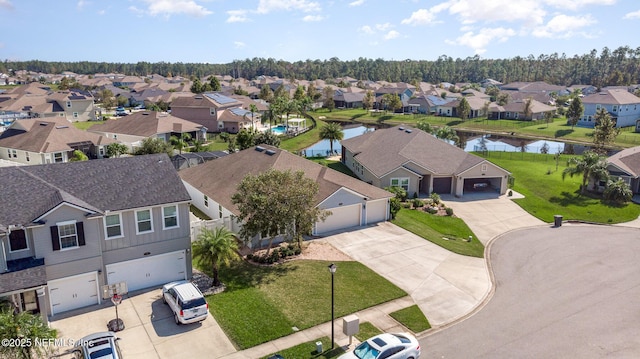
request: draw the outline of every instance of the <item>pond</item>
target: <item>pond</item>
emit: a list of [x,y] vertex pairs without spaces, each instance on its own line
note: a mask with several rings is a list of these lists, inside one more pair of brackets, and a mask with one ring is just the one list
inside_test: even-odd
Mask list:
[[[331,155],[330,144],[330,140],[322,140],[302,151],[304,156],[309,157],[314,157],[318,156],[322,157]],[[363,126],[356,126],[358,127],[343,128],[343,139],[347,139],[358,136],[364,134],[368,132],[374,131],[374,128]],[[334,155],[341,155],[341,145],[339,141],[333,141],[333,147]]]
[[519,152],[544,153],[546,147],[546,153],[552,154],[559,153],[563,153],[565,150],[565,143],[561,142],[546,140],[529,140],[517,138],[505,137],[497,137],[489,135],[486,135],[467,139],[466,145],[464,149],[468,152],[485,151]]

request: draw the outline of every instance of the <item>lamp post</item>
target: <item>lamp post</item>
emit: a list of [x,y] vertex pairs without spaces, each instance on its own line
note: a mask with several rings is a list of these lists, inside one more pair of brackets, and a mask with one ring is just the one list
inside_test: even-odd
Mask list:
[[334,349],[334,275],[337,269],[337,266],[333,263],[331,263],[328,267],[331,274],[331,349]]

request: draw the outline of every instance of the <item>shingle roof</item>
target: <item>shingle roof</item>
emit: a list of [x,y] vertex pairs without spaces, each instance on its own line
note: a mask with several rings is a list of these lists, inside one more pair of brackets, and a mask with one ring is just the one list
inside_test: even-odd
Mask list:
[[415,128],[404,126],[397,126],[392,128],[374,131],[342,141],[342,145],[355,155],[357,161],[379,178],[411,161],[438,175],[456,175],[480,163],[485,160],[437,138],[430,134]]
[[[248,174],[256,175],[272,169],[283,171],[303,171],[306,177],[316,181],[320,187],[315,199],[315,206],[340,189],[344,187],[372,199],[392,197],[393,195],[388,192],[359,180],[278,148],[263,145],[264,151],[259,151],[254,147],[190,168],[178,172],[182,179],[226,208],[237,214],[237,207],[231,203],[231,198],[236,191],[239,183]],[[266,150],[272,150],[273,154],[268,154]]]
[[[184,133],[198,131],[202,128],[202,125],[168,114],[155,111],[140,111],[115,120],[109,120],[102,124],[96,125],[89,129],[90,132],[123,134],[148,137],[160,134],[175,132]],[[180,127],[180,131],[175,130]]]
[[586,96],[581,100],[585,104],[610,104],[614,105],[629,104],[640,104],[640,98],[631,93],[626,90],[620,89],[612,89],[607,91],[603,91],[598,93]]
[[618,167],[629,174],[635,177],[640,177],[640,146],[628,148],[621,151],[611,156],[606,161]]
[[47,211],[64,202],[74,204],[92,211],[103,212],[153,206],[162,204],[189,201],[190,197],[166,154],[149,155],[87,161],[15,167],[0,167],[0,176],[3,180],[3,186],[0,186],[0,196],[3,200],[3,204],[0,208],[0,227],[11,225],[28,225]]
[[47,153],[73,150],[69,144],[88,141],[96,145],[103,145],[115,142],[114,140],[105,137],[94,133],[90,133],[76,128],[65,119],[48,118],[46,119],[21,119],[15,122],[5,131],[0,136],[0,147],[15,149],[25,151],[40,153]]

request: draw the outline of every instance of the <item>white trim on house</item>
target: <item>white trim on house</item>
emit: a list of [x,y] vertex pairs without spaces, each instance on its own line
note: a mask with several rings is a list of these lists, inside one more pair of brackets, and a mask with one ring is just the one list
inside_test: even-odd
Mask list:
[[[103,218],[104,229],[105,239],[108,240],[116,239],[124,237],[124,230],[122,220],[122,215],[121,211],[116,213],[105,213],[105,214]],[[118,223],[117,225],[119,229],[119,234],[117,235],[109,236],[108,229],[111,227],[115,227],[116,225],[117,224],[113,224],[109,225],[107,222],[107,218],[109,217],[113,217],[114,216],[118,216]]]
[[[410,177],[392,177],[390,178],[389,179],[389,186],[392,187],[398,187],[403,189],[408,192],[410,187]],[[393,185],[394,180],[398,180],[398,185]],[[403,184],[404,180],[406,180],[406,189]]]
[[[144,209],[135,210],[134,213],[135,218],[136,222],[136,235],[152,233],[154,232],[153,219],[153,212],[152,208],[142,208]],[[149,222],[150,228],[149,230],[141,231],[140,230],[140,224],[145,222]],[[139,216],[137,215],[142,212],[148,212],[149,214],[149,218],[147,219],[140,220]]]
[[[175,228],[179,228],[179,216],[178,205],[176,204],[177,205],[163,206],[162,207],[162,224],[163,230],[173,229]],[[167,208],[171,208],[171,207],[175,208],[175,212],[174,215],[167,216],[165,213],[165,209]],[[167,226],[167,219],[175,216],[175,225],[171,226]]]
[[64,205],[77,209],[81,211],[87,212],[91,214],[96,214],[97,212],[88,209],[83,207],[66,202],[62,202],[35,219],[34,220],[33,222],[38,222],[42,220],[42,219],[58,209],[62,206]]

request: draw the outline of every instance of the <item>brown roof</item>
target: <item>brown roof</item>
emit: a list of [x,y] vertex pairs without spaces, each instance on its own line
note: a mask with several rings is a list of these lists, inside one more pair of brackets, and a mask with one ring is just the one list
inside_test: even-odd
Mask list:
[[614,165],[622,170],[635,177],[640,177],[640,146],[628,148],[621,151],[611,156],[607,160],[607,162]]
[[355,159],[379,178],[409,162],[415,163],[437,175],[456,175],[486,160],[476,156],[418,129],[405,126],[397,126],[392,128],[378,130],[342,141],[342,145],[355,155]]
[[226,208],[237,214],[237,207],[231,203],[231,197],[236,193],[238,184],[248,174],[256,175],[272,169],[283,171],[303,171],[306,177],[316,181],[319,187],[319,191],[315,198],[315,205],[317,205],[341,188],[346,188],[372,199],[376,199],[392,197],[393,195],[386,191],[339,172],[283,150],[274,147],[263,145],[264,151],[258,151],[258,147],[254,147],[193,167],[182,170],[178,173],[182,179]]
[[631,93],[626,90],[620,89],[612,89],[607,91],[603,91],[598,93],[586,96],[581,100],[585,104],[589,103],[592,104],[609,104],[613,105],[630,104],[640,104],[640,98]]
[[22,119],[14,121],[9,128],[0,135],[0,147],[40,153],[47,153],[73,150],[68,144],[89,141],[95,145],[103,145],[112,143],[116,141],[100,135],[77,129],[64,118],[47,118],[45,119]]
[[[148,137],[160,134],[175,132],[184,133],[198,131],[202,128],[202,125],[168,114],[155,111],[141,111],[117,119],[109,120],[102,124],[95,125],[88,130],[92,132],[124,134]],[[176,128],[182,129],[176,132]]]

